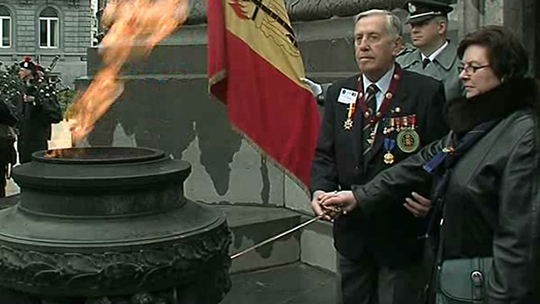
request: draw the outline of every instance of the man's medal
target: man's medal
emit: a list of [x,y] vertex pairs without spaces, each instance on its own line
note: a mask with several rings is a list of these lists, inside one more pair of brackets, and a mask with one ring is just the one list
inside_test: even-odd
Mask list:
[[415,131],[416,127],[416,116],[414,114],[403,118],[402,122],[403,122],[404,126],[397,135],[396,139],[398,148],[402,151],[406,153],[413,153],[419,148],[420,144],[420,138],[419,134]]
[[389,138],[385,138],[384,141],[384,145],[386,152],[383,157],[384,164],[391,165],[394,163],[395,159],[394,155],[390,152],[395,148],[396,144],[396,140]]
[[354,103],[350,103],[348,110],[348,113],[346,121],[344,123],[344,129],[347,130],[351,130],[353,126],[353,119],[355,112],[356,104]]

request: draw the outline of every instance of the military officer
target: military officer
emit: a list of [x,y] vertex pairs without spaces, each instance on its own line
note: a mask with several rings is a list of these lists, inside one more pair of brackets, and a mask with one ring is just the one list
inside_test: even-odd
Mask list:
[[447,14],[453,10],[452,7],[440,0],[419,0],[415,1],[407,1],[406,8],[410,14],[407,22],[412,27],[410,32],[412,43],[417,49],[411,52],[405,52],[395,60],[401,65],[403,69],[415,72],[432,77],[443,82],[445,89],[446,100],[451,100],[463,96],[463,88],[459,79],[457,49],[455,45],[447,39],[448,21]]

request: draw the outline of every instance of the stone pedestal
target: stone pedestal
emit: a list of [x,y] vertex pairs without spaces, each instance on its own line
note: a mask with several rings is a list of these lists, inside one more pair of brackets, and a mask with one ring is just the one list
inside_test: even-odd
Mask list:
[[189,163],[169,158],[162,151],[139,148],[79,148],[58,150],[63,156],[52,158],[46,157],[43,152],[34,153],[34,161],[14,168],[13,177],[21,188],[20,201],[16,206],[0,211],[0,285],[4,290],[5,295],[0,294],[1,299],[19,296],[10,303],[21,303],[23,297],[32,303],[84,303],[181,304],[218,303],[230,288],[229,272],[230,262],[228,251],[231,239],[224,215],[211,208],[190,201],[184,196],[183,183],[191,171]]

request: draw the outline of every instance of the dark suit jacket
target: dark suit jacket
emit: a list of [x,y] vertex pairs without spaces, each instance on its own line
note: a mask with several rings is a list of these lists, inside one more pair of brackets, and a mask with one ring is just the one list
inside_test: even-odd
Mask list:
[[[337,101],[342,88],[357,91],[360,74],[332,84],[327,93],[324,115],[312,169],[311,184],[312,193],[317,190],[331,191],[340,189],[347,190],[354,184],[363,185],[380,172],[391,166],[384,163],[383,156],[386,152],[383,146],[384,139],[382,123],[379,124],[376,139],[370,153],[362,157],[362,135],[363,117],[360,110],[356,111],[352,130],[344,130],[344,124],[348,111],[348,105]],[[422,223],[404,208],[383,208],[368,218],[361,215],[360,207],[348,215],[339,217],[334,223],[334,234],[335,246],[340,254],[350,259],[359,258],[367,250],[381,265],[392,266],[400,266],[417,259],[421,258],[422,244],[418,237]],[[386,117],[400,117],[417,114],[417,132],[420,136],[421,146],[440,138],[448,131],[443,115],[443,107],[445,100],[443,85],[435,79],[412,72],[403,71],[403,76],[391,101]],[[392,152],[395,157],[394,164],[410,156],[396,147]],[[405,196],[394,203],[401,204],[405,202]],[[390,113],[398,107],[400,108],[399,113]],[[426,194],[422,189],[418,189],[420,193]]]

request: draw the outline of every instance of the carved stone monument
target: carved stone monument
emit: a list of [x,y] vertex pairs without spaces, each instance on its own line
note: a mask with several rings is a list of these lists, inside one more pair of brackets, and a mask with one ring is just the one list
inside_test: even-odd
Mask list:
[[0,211],[0,302],[10,298],[12,303],[53,303],[78,303],[182,304],[219,303],[230,287],[229,269],[230,261],[228,251],[231,239],[224,216],[211,208],[190,201],[184,195],[183,184],[191,170],[189,163],[167,157],[162,151],[143,148],[120,148],[103,147],[52,150],[62,155],[50,158],[36,151],[31,162],[14,168],[13,177],[21,188],[20,201],[18,205]]

